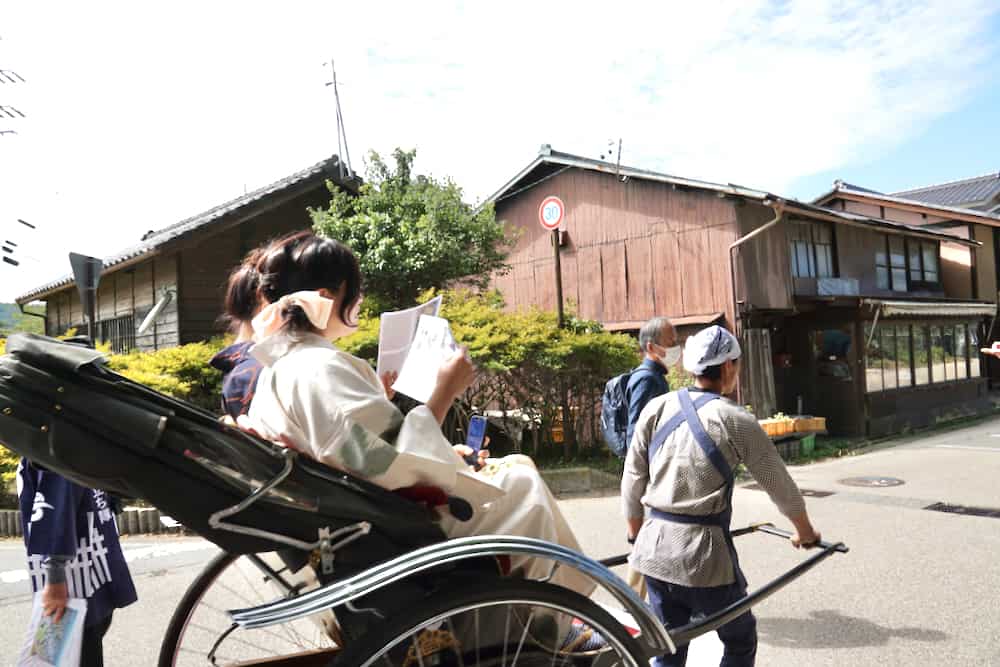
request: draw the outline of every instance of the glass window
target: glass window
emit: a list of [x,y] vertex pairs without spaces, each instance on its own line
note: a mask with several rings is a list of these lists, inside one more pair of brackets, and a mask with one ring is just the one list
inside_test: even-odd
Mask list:
[[829,277],[833,275],[833,270],[832,245],[816,245],[816,273],[817,277]]
[[939,282],[938,273],[938,244],[933,242],[923,242],[921,245],[922,251],[923,281],[930,283],[935,283]]
[[981,346],[979,341],[978,326],[971,322],[967,327],[967,335],[969,363],[969,377],[981,377],[981,358],[979,350]]
[[930,327],[931,347],[931,381],[935,383],[942,382],[952,379],[953,367],[952,368],[952,373],[948,373],[947,365],[945,362],[945,358],[941,326],[936,325]]
[[870,323],[865,325],[865,342],[871,340],[866,349],[865,360],[866,392],[870,393],[882,391],[884,388],[883,377],[881,341],[877,330],[876,335],[872,336],[872,326]]
[[883,388],[888,390],[897,388],[898,384],[897,378],[896,343],[895,327],[891,325],[880,325],[881,349],[883,356],[882,364],[883,372]]
[[891,270],[891,289],[894,291],[907,291],[907,280],[905,246],[905,239],[897,236],[890,236],[888,240],[889,248],[889,255]]
[[914,281],[918,282],[923,280],[923,276],[921,260],[921,247],[920,242],[908,242],[910,279]]
[[930,372],[929,368],[930,360],[930,350],[928,344],[928,327],[920,325],[914,325],[912,328],[912,340],[914,371],[914,383],[917,385],[925,385],[930,383]]
[[792,275],[798,278],[830,277],[834,276],[833,234],[831,226],[823,223],[792,222],[789,226],[789,232]]
[[959,324],[955,326],[955,342],[954,346],[956,358],[956,376],[959,380],[968,378],[968,344],[966,336],[966,324]]
[[876,270],[876,281],[878,289],[887,290],[890,288],[888,252],[885,245],[881,244],[876,246],[875,256]]
[[896,352],[898,383],[899,388],[912,386],[913,382],[913,378],[911,368],[911,351],[910,347],[911,339],[909,325],[901,325],[896,327]]
[[890,286],[889,271],[887,267],[881,266],[876,266],[876,280],[877,288],[883,290],[888,290]]

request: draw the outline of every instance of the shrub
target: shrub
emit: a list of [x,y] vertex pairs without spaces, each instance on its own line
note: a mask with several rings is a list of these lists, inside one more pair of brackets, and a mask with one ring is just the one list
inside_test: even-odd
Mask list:
[[[550,458],[565,457],[605,452],[599,426],[600,399],[608,379],[635,366],[637,361],[636,344],[632,337],[605,332],[598,323],[568,317],[565,328],[559,330],[555,313],[533,309],[514,313],[504,312],[502,298],[496,293],[478,294],[466,291],[444,292],[441,316],[448,319],[457,342],[466,347],[482,372],[457,408],[450,438],[459,442],[470,411],[488,409],[506,411],[514,410],[527,415],[533,427],[529,429],[532,454]],[[356,333],[337,342],[342,349],[374,363],[377,357],[378,318],[365,316]],[[572,418],[563,432],[565,437],[561,451],[554,448],[553,427],[560,424],[564,392]],[[505,446],[494,441],[490,451],[503,454]],[[435,295],[427,291],[419,300],[424,301]],[[512,443],[516,450],[521,443]]]
[[122,355],[109,355],[109,367],[134,381],[139,382],[165,394],[188,401],[211,411],[219,411],[221,391],[221,373],[209,365],[209,360],[228,343],[224,338],[218,338],[205,342],[200,342],[148,352],[135,351]]

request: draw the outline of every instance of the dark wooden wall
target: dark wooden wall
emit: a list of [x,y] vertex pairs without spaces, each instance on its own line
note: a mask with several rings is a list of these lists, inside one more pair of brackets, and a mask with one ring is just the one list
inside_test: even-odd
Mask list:
[[[744,308],[771,310],[791,310],[794,305],[791,286],[792,282],[786,222],[781,221],[766,231],[742,244],[737,251],[739,273],[738,288],[738,300],[745,304]],[[760,205],[746,203],[736,207],[740,237],[745,236],[774,218],[774,209]]]
[[[176,289],[178,281],[178,258],[176,254],[160,255],[135,265],[102,276],[98,291],[96,310],[98,320],[108,320],[133,314],[135,328],[139,325],[160,297],[163,289]],[[86,317],[75,285],[70,285],[47,298],[47,331],[53,335],[60,335],[70,328],[77,328],[80,334],[87,333]],[[157,349],[177,345],[179,340],[179,323],[177,299],[173,299],[158,317],[156,323],[142,336],[136,335],[136,347],[141,350]]]
[[727,249],[736,236],[736,215],[733,202],[706,192],[674,190],[670,185],[633,179],[623,184],[612,175],[572,168],[531,189],[497,203],[497,217],[522,233],[509,261],[513,271],[494,280],[511,309],[532,307],[555,309],[556,301],[551,234],[539,226],[537,212],[541,200],[550,194],[561,197],[567,208],[567,241],[560,251],[565,302],[574,304],[580,317],[597,320],[612,328],[628,328],[657,315],[678,317],[723,312],[731,327],[732,315]]
[[[323,208],[329,201],[329,193],[324,184],[319,185],[245,219],[214,224],[151,259],[103,275],[98,292],[97,316],[100,321],[132,314],[136,328],[160,298],[164,288],[175,290],[175,296],[145,335],[136,337],[136,347],[141,350],[157,349],[210,338],[224,332],[221,320],[224,286],[230,272],[250,249],[278,236],[312,226],[306,207]],[[46,331],[57,336],[71,327],[79,327],[81,334],[86,332],[86,321],[75,284],[47,297]]]
[[181,271],[180,275],[181,343],[204,340],[223,333],[225,328],[221,319],[225,285],[230,272],[242,261],[243,256],[252,249],[272,239],[291,232],[310,228],[312,223],[306,207],[322,207],[329,203],[330,196],[326,187],[315,189],[220,232],[213,233],[210,238],[197,239],[187,244],[179,253]]

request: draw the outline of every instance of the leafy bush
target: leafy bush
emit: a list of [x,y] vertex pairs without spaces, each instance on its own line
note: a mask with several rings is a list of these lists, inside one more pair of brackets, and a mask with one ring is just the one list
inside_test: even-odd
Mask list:
[[224,338],[218,338],[207,342],[200,342],[148,352],[135,351],[122,355],[109,355],[109,367],[132,380],[139,382],[165,394],[188,401],[208,410],[219,411],[222,374],[208,364],[209,360],[228,343]]
[[[605,332],[598,323],[568,316],[565,329],[559,330],[555,313],[533,310],[510,313],[504,311],[502,298],[496,293],[477,294],[465,291],[444,292],[441,316],[448,319],[457,342],[466,347],[481,371],[476,384],[469,390],[458,408],[451,438],[458,442],[470,410],[502,410],[525,415],[530,425],[528,438],[532,454],[544,458],[585,456],[589,453],[603,454],[604,446],[599,427],[600,400],[607,379],[636,366],[637,360],[636,343],[630,336]],[[363,317],[358,332],[337,342],[342,349],[374,363],[377,355],[378,321],[377,317]],[[560,426],[564,393],[572,419],[564,430],[564,441],[561,450],[554,447],[553,427]],[[494,441],[490,448],[495,453],[504,453],[505,444]],[[422,302],[434,296],[430,290],[417,299]],[[521,444],[516,442],[506,446],[516,450]],[[514,417],[509,417],[509,426],[514,427]]]

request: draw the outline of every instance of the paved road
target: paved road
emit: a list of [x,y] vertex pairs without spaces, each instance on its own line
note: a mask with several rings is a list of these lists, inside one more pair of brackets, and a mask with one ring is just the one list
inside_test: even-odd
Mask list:
[[[853,551],[846,556],[837,555],[758,608],[760,643],[758,664],[784,666],[935,664],[1000,666],[1000,519],[932,512],[922,508],[937,502],[1000,509],[1000,419],[971,427],[912,440],[902,446],[792,470],[803,489],[834,492],[831,496],[808,499],[810,511],[825,537],[846,541]],[[108,667],[154,665],[159,637],[172,609],[200,566],[215,553],[214,547],[196,539],[126,540],[142,601],[119,616],[107,640]],[[565,499],[562,504],[586,551],[595,556],[609,556],[623,550],[617,497]],[[14,647],[19,643],[30,604],[17,573],[22,566],[18,542],[0,542],[0,664],[11,664]],[[741,559],[752,586],[759,585],[791,567],[803,556],[776,538],[754,534],[738,539]],[[766,520],[784,523],[761,491],[738,489],[735,496],[734,525]],[[694,641],[689,665],[717,665],[722,648],[712,636]],[[903,486],[869,489],[844,486],[837,480],[860,475],[884,475],[906,480]]]

